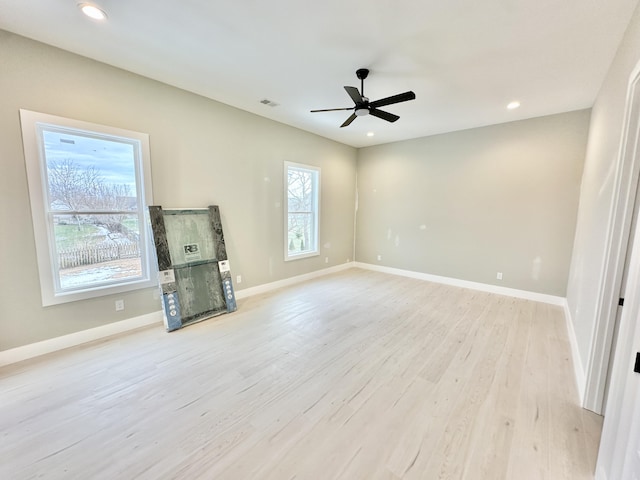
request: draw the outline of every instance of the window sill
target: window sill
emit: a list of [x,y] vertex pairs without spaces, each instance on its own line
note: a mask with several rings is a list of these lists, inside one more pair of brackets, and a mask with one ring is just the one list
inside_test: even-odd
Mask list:
[[319,251],[315,251],[311,252],[307,252],[294,255],[288,255],[285,257],[285,261],[290,261],[302,259],[312,257],[318,256],[320,255]]

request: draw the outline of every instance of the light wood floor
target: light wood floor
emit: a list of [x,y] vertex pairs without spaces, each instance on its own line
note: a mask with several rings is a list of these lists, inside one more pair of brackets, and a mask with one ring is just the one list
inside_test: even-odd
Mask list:
[[602,418],[579,408],[563,314],[559,307],[356,269],[241,301],[238,312],[167,334],[159,326],[0,369],[0,479],[168,479],[265,480],[384,479],[592,479]]

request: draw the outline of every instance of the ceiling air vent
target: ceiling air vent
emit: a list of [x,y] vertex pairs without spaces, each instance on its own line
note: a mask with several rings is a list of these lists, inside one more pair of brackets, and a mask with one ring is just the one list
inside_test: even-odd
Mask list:
[[259,102],[263,104],[263,105],[267,105],[271,107],[275,107],[279,105],[279,104],[268,99],[264,99]]

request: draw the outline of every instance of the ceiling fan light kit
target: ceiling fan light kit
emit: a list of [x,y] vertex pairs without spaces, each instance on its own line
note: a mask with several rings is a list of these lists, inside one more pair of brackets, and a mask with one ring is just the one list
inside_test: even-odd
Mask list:
[[368,76],[369,70],[365,68],[361,68],[356,71],[357,78],[361,80],[361,88],[359,92],[356,87],[344,86],[344,88],[355,104],[352,107],[314,110],[310,112],[345,111],[354,110],[351,115],[341,126],[341,128],[350,125],[356,117],[361,116],[371,115],[389,122],[396,122],[400,117],[391,113],[377,109],[378,107],[390,105],[416,99],[414,91],[409,91],[381,99],[371,102],[364,94],[364,81]]

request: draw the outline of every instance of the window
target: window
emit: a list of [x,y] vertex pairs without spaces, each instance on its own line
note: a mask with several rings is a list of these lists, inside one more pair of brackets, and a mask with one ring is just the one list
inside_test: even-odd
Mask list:
[[29,111],[20,110],[21,121],[43,305],[50,305],[153,286],[148,231],[146,227],[146,208],[151,201],[148,135]]
[[285,217],[285,261],[319,255],[318,240],[320,185],[320,168],[288,162],[285,162],[285,176],[284,181],[286,202]]

